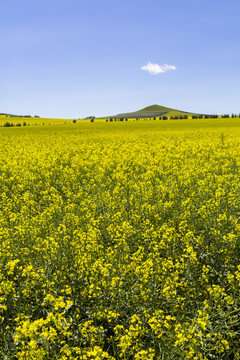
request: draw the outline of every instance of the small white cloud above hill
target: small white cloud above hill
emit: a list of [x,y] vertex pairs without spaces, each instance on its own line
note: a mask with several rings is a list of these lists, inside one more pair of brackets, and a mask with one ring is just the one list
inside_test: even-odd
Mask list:
[[172,65],[165,64],[161,65],[152,63],[153,62],[148,62],[147,65],[142,66],[141,69],[142,70],[149,72],[150,74],[154,74],[154,75],[167,72],[168,71],[172,70],[176,70],[176,66]]

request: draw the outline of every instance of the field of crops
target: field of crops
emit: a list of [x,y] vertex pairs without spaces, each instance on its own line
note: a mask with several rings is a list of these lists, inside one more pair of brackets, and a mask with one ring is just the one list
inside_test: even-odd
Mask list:
[[240,359],[240,198],[240,118],[229,119],[129,122],[83,122],[31,127],[0,128],[0,359],[40,360],[51,359],[89,359],[164,360],[193,359],[197,360]]

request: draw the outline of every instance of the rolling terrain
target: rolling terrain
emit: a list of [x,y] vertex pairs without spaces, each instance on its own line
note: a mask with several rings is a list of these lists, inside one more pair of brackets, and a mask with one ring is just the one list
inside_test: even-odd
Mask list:
[[[193,115],[193,113],[191,113],[166,107],[158,105],[155,104],[134,112],[124,113],[118,114],[110,117],[117,118],[151,118],[155,117],[164,116],[164,115],[169,117],[172,116],[176,116]],[[196,115],[195,112],[194,115]]]

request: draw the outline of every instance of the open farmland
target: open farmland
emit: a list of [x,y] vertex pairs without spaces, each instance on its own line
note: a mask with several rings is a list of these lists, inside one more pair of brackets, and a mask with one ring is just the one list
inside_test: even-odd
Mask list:
[[0,129],[0,359],[63,359],[179,360],[240,359],[239,345],[240,325],[240,118],[226,119],[109,122],[101,121],[53,122],[49,125],[6,128]]

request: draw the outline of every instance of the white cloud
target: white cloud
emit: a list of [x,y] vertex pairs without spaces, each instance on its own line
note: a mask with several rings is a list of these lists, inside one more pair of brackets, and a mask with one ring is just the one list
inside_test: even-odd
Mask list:
[[149,62],[148,63],[148,64],[141,67],[141,70],[147,71],[151,74],[157,74],[166,72],[170,70],[176,70],[176,67],[173,65],[164,64],[162,65],[156,64]]

